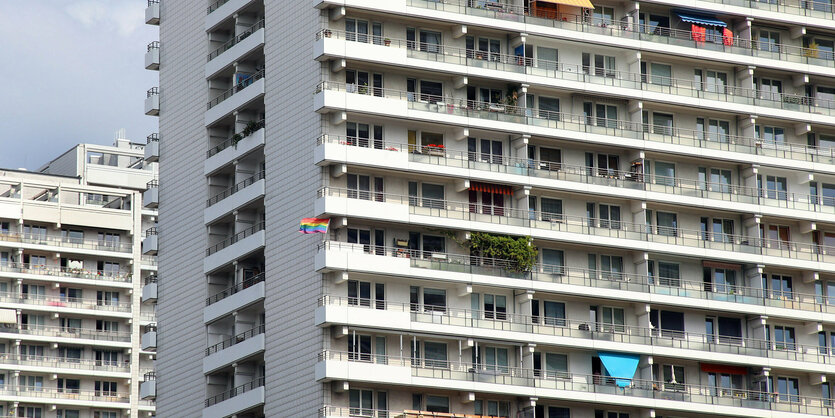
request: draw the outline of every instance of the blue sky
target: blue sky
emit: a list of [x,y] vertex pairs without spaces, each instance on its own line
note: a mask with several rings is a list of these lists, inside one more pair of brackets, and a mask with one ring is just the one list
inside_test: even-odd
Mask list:
[[0,167],[36,169],[75,144],[81,142],[111,145],[118,129],[125,128],[129,139],[139,142],[157,129],[157,119],[143,114],[145,90],[158,84],[158,72],[144,70],[144,53],[148,43],[158,39],[158,28],[144,24],[145,0],[27,0],[23,1],[0,1],[0,16],[6,16],[0,28],[1,47],[0,73],[5,81],[0,98]]

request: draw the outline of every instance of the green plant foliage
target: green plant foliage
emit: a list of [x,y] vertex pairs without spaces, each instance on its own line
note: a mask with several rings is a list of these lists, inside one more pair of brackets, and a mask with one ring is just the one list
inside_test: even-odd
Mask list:
[[467,245],[470,249],[472,254],[477,256],[507,260],[510,262],[508,269],[514,271],[518,272],[531,271],[536,262],[538,257],[538,249],[532,245],[532,239],[529,237],[514,237],[478,232],[473,232]]

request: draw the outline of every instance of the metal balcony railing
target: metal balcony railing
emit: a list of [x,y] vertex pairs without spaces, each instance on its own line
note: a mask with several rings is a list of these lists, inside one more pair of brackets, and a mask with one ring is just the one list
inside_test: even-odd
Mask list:
[[[524,227],[581,234],[585,235],[669,244],[681,247],[703,248],[750,254],[757,254],[792,259],[835,263],[835,247],[811,243],[755,237],[733,234],[715,233],[681,228],[676,225],[648,225],[644,223],[634,223],[618,220],[559,214],[466,202],[460,202],[370,191],[324,187],[317,192],[319,198],[333,197],[366,200],[379,203],[408,205],[410,214]],[[634,245],[624,242],[626,248]]]
[[688,178],[662,176],[640,172],[605,169],[567,164],[557,161],[516,158],[485,153],[432,149],[420,145],[396,143],[377,139],[325,134],[317,138],[317,145],[330,144],[378,149],[383,151],[408,153],[410,161],[436,165],[463,168],[488,172],[496,172],[607,186],[708,199],[801,210],[812,212],[835,214],[835,198],[818,195],[811,195],[743,186],[727,183],[718,183]]
[[543,282],[571,285],[581,288],[599,288],[691,298],[816,312],[835,313],[835,297],[797,292],[788,292],[743,286],[731,283],[721,284],[717,283],[705,284],[700,274],[698,278],[678,277],[659,277],[608,270],[597,270],[536,263],[530,271],[519,271],[516,264],[509,260],[461,254],[419,250],[331,241],[318,244],[318,251],[335,251],[388,257],[407,258],[411,268],[429,269]]
[[233,37],[228,41],[221,46],[210,53],[207,57],[207,61],[210,61],[231,48],[235,45],[248,37],[253,33],[265,27],[264,24],[265,21],[262,19],[244,30],[238,35]]
[[144,278],[144,284],[146,285],[156,283],[158,282],[158,276],[154,275],[151,275]]
[[244,332],[238,334],[221,342],[208,347],[205,351],[205,355],[208,356],[252,338],[265,332],[265,326],[264,324],[254,327]]
[[260,120],[262,121],[257,122],[255,126],[256,129],[248,135],[244,135],[243,133],[239,133],[232,136],[216,146],[211,148],[207,152],[207,159],[218,153],[231,146],[236,146],[238,142],[244,138],[265,127],[265,120]]
[[152,133],[146,137],[147,142],[145,143],[149,144],[153,142],[158,142],[159,140],[159,134],[157,133]]
[[156,236],[158,235],[158,231],[156,227],[150,227],[152,228],[148,228],[145,232],[145,237]]
[[550,27],[618,38],[646,41],[660,44],[716,51],[737,55],[748,56],[828,67],[835,67],[835,58],[832,53],[824,54],[821,50],[793,45],[773,43],[767,43],[735,36],[712,36],[679,29],[627,22],[623,20],[617,20],[565,13],[556,13],[548,11],[529,9],[523,6],[512,5],[494,1],[487,2],[480,0],[446,0],[442,2],[431,0],[408,0],[407,5],[412,6],[449,12]]
[[[4,396],[13,396],[32,397],[44,399],[60,399],[90,401],[103,402],[112,402],[125,403],[130,402],[130,393],[117,392],[113,391],[69,389],[55,388],[48,388],[41,386],[33,386],[8,384],[4,386],[0,386],[0,393]],[[49,402],[45,400],[42,402]]]
[[105,251],[125,252],[128,253],[132,251],[132,244],[129,242],[125,242],[109,240],[92,240],[80,238],[74,238],[62,236],[41,234],[0,233],[0,241],[14,242],[54,246],[79,249],[87,249]]
[[229,1],[230,0],[218,0],[207,7],[207,15],[212,13],[215,9],[216,10],[223,5]]
[[91,270],[80,268],[54,267],[29,263],[0,263],[0,272],[7,272],[39,275],[97,280],[121,282],[130,282],[132,279],[132,274],[127,271],[115,271]]
[[514,73],[519,73],[593,84],[627,88],[635,90],[635,95],[643,95],[644,90],[679,96],[699,98],[727,103],[761,106],[778,109],[829,115],[835,115],[835,101],[821,98],[810,97],[803,94],[792,94],[733,86],[722,83],[715,84],[691,79],[680,79],[649,74],[638,73],[537,59],[486,51],[411,41],[403,39],[389,38],[328,29],[324,29],[316,32],[316,39],[332,38],[364,43],[373,43],[407,50],[410,57],[430,61],[492,69]]
[[131,312],[131,302],[119,302],[118,300],[87,298],[79,298],[59,296],[60,297],[10,292],[0,292],[0,301],[7,303],[15,303],[48,306],[59,308],[88,309],[104,311],[121,312]]
[[160,47],[160,42],[158,41],[153,41],[147,45],[147,51],[149,52],[154,49],[159,49]]
[[151,381],[156,380],[156,375],[155,371],[150,371],[152,372],[148,372],[144,373],[143,377],[143,381]]
[[[507,392],[527,393],[529,388],[537,388],[624,396],[623,403],[629,403],[633,397],[725,406],[810,414],[815,415],[834,415],[833,399],[805,396],[776,392],[772,393],[740,388],[727,388],[677,382],[672,383],[661,380],[625,379],[629,384],[626,388],[616,385],[616,379],[608,376],[538,370],[500,365],[490,365],[430,359],[323,350],[317,354],[317,362],[342,362],[378,364],[384,367],[400,367],[409,368],[413,377],[499,384],[507,388]],[[386,381],[388,373],[365,376],[383,383],[395,383]]]
[[229,89],[217,96],[207,103],[207,110],[208,110],[230,97],[261,79],[264,78],[265,72],[263,69],[254,73],[239,81]]
[[211,296],[206,299],[206,306],[208,306],[219,301],[235,294],[265,280],[265,274],[263,272],[255,276],[245,280],[243,282],[228,288]]
[[155,4],[159,4],[160,2],[160,0],[148,0],[147,2],[148,6],[154,5]]
[[264,377],[263,377],[252,380],[251,382],[236,387],[232,389],[206,399],[205,402],[205,407],[207,408],[228,399],[234,398],[234,397],[250,391],[259,387],[264,386]]
[[159,94],[159,87],[153,87],[147,91],[146,97],[150,98],[151,97]]
[[129,342],[131,337],[131,332],[101,330],[97,329],[68,327],[22,324],[15,328],[9,327],[0,327],[0,333],[7,333],[56,337],[110,341],[123,342]]
[[265,229],[265,225],[263,222],[259,222],[251,227],[247,228],[224,240],[206,249],[206,256],[209,256],[223,249],[236,243],[241,240],[257,233]]
[[160,183],[159,184],[159,180],[155,179],[156,180],[152,180],[147,183],[146,186],[147,189],[158,188]]
[[817,345],[799,344],[795,342],[779,342],[750,338],[643,327],[620,324],[585,321],[493,311],[452,308],[445,306],[434,306],[339,296],[325,295],[317,299],[318,306],[332,306],[348,308],[367,309],[372,312],[379,311],[381,320],[385,320],[386,312],[409,312],[413,322],[476,328],[574,338],[663,347],[768,358],[825,364],[835,363],[835,348]]
[[228,197],[233,195],[239,191],[255,183],[256,182],[265,178],[265,171],[260,171],[252,176],[236,184],[221,192],[207,200],[206,207],[209,207]]
[[805,161],[812,161],[835,165],[835,148],[820,148],[803,144],[795,144],[776,142],[741,136],[727,135],[668,126],[640,123],[624,120],[593,117],[584,115],[505,105],[501,103],[487,103],[434,95],[326,81],[318,84],[313,93],[325,91],[337,91],[406,101],[410,109],[427,112],[542,127],[568,131],[595,134],[708,149],[712,149]]

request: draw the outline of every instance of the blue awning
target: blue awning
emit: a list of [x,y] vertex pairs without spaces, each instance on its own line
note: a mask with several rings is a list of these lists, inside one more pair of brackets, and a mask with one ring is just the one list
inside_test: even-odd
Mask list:
[[675,13],[680,17],[682,21],[692,23],[709,26],[727,27],[727,24],[713,17],[695,14],[684,12],[680,12],[676,11]]
[[600,352],[597,354],[610,377],[614,377],[618,387],[626,387],[630,385],[637,368],[641,355],[625,353],[610,353]]

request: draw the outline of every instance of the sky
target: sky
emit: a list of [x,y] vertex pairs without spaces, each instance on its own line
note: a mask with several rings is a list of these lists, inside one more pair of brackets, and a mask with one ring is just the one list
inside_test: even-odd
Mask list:
[[144,69],[144,55],[148,43],[158,39],[158,27],[144,24],[144,10],[147,2],[143,0],[0,0],[0,13],[3,23],[0,27],[0,73],[5,82],[0,93],[0,168],[23,168],[35,170],[79,142],[112,145],[119,129],[126,128],[127,138],[135,142],[144,142],[147,135],[157,131],[157,118],[144,115],[145,91],[158,84],[158,72]]

